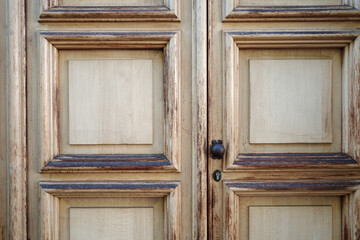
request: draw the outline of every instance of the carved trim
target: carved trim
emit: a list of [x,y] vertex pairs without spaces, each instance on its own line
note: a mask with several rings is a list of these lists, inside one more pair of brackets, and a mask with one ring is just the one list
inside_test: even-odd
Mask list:
[[[180,78],[179,63],[180,59],[179,52],[179,32],[40,32],[41,52],[41,110],[42,158],[43,166],[42,171],[74,171],[82,170],[86,171],[96,170],[180,170],[180,152],[181,147],[180,134],[180,111],[174,111],[174,109],[180,109]],[[60,152],[59,141],[59,123],[58,108],[59,104],[58,93],[58,51],[64,49],[94,49],[92,48],[101,49],[162,49],[164,52],[164,65],[165,117],[164,123],[165,141],[164,152],[157,154],[147,154],[148,162],[138,158],[138,154],[132,155],[133,161],[128,161],[130,155],[116,155],[116,163],[109,161],[114,155],[103,156],[95,155],[67,155],[67,157]],[[158,158],[159,154],[167,158],[161,163],[152,161]],[[96,158],[104,160],[90,162],[89,160]],[[87,160],[83,159],[86,156]]]
[[354,21],[360,19],[360,10],[354,5],[345,5],[303,6],[238,6],[235,0],[228,0],[224,2],[223,18],[223,22],[238,22],[245,21],[249,22],[260,21],[328,21]]
[[165,0],[163,6],[60,6],[57,0],[43,0],[43,4],[38,22],[72,22],[95,21],[110,22],[147,21],[170,22],[176,22],[180,21],[180,5],[179,0]]
[[180,182],[174,181],[167,182],[151,181],[142,182],[138,181],[133,181],[129,182],[40,182],[42,206],[42,210],[41,214],[42,218],[42,239],[59,240],[59,202],[62,197],[118,197],[120,198],[128,195],[130,193],[135,196],[140,197],[160,197],[164,198],[165,204],[164,210],[165,220],[165,239],[180,239],[180,221],[181,217],[180,190]]
[[358,239],[360,232],[360,220],[358,217],[360,214],[360,210],[359,206],[360,202],[360,180],[331,180],[316,181],[312,180],[302,181],[267,181],[224,181],[224,192],[225,196],[224,209],[229,209],[225,214],[225,239],[235,239],[239,234],[238,226],[235,224],[239,222],[239,205],[241,200],[241,196],[275,196],[292,196],[296,195],[307,196],[320,196],[324,195],[341,196],[342,200],[342,239],[349,239],[353,240]]
[[128,22],[130,21],[135,22],[146,21],[169,22],[180,22],[180,0],[166,0],[162,6],[85,6],[60,6],[57,0],[42,0],[42,5],[39,22],[82,22],[86,21],[117,22]]
[[52,160],[46,163],[45,167],[47,171],[53,170],[57,172],[66,170],[86,168],[88,170],[93,169],[95,170],[100,167],[105,170],[108,169],[112,169],[114,170],[123,168],[137,170],[141,169],[156,168],[162,168],[166,166],[170,166],[171,164],[164,154],[150,154],[146,155],[144,154],[138,155],[134,154],[126,155],[90,155],[84,154],[82,155],[59,155],[55,156]]
[[[224,31],[225,45],[225,59],[224,63],[225,75],[225,102],[226,106],[224,114],[225,144],[227,149],[225,165],[225,169],[240,169],[252,167],[261,168],[292,168],[296,167],[301,168],[346,168],[351,169],[355,167],[359,167],[360,157],[360,136],[355,129],[359,129],[358,125],[360,121],[360,108],[355,102],[360,99],[360,94],[352,89],[357,89],[360,84],[360,75],[358,70],[359,60],[359,39],[360,31],[312,31],[308,30],[298,31]],[[264,49],[269,48],[328,48],[331,47],[339,48],[343,50],[343,63],[348,65],[343,65],[342,82],[344,94],[350,88],[349,100],[343,96],[343,125],[342,154],[347,154],[350,158],[339,157],[334,161],[320,161],[315,154],[312,154],[313,161],[305,161],[287,162],[288,158],[276,159],[276,155],[273,156],[273,163],[268,162],[262,165],[261,159],[254,159],[259,155],[254,154],[251,161],[243,162],[242,153],[236,148],[240,143],[239,135],[234,126],[238,126],[238,120],[234,113],[234,109],[238,107],[234,101],[234,89],[238,89],[235,85],[239,75],[238,61],[239,57],[239,49],[260,48]]]
[[239,154],[233,164],[239,166],[246,168],[272,167],[273,168],[302,168],[307,167],[316,168],[320,167],[333,168],[342,168],[359,167],[356,161],[348,155],[343,153],[280,153],[273,154]]

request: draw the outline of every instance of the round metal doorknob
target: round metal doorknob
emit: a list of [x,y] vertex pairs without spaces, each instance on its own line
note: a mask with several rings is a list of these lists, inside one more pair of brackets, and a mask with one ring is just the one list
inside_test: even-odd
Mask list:
[[222,140],[212,140],[212,144],[210,149],[211,151],[211,155],[213,159],[222,159],[225,153],[225,148],[224,148]]

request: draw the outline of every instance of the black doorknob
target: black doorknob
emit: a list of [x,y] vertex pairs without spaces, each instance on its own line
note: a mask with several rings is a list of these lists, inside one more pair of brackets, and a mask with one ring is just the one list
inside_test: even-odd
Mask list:
[[212,140],[212,144],[210,149],[212,158],[215,159],[222,159],[225,153],[225,148],[224,148],[222,140]]

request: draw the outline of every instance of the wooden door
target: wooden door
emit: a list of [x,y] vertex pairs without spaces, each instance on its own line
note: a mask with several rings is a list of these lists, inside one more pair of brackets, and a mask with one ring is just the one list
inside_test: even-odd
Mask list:
[[[27,228],[28,239],[57,239],[62,240],[97,239],[206,239],[206,212],[197,211],[199,206],[206,210],[206,149],[198,146],[206,145],[206,128],[198,132],[199,126],[206,122],[206,113],[198,111],[198,98],[206,102],[206,53],[206,1],[154,0],[80,0],[35,0],[27,2],[26,14],[27,54],[27,161],[28,169],[27,182],[20,183],[28,189],[27,204],[28,218],[12,224],[21,231],[24,223]],[[21,216],[22,210],[13,209],[12,216]],[[11,230],[10,237],[18,234]],[[13,159],[20,162],[24,159]]]
[[[314,0],[304,1],[262,1],[230,0],[226,1],[209,1],[209,111],[208,134],[209,157],[208,161],[209,203],[209,239],[308,239],[360,239],[360,227],[359,152],[360,148],[359,121],[360,112],[359,103],[359,55],[359,1],[318,1]],[[216,155],[221,153],[219,145],[212,140],[222,140],[226,151],[223,159],[216,159]],[[214,144],[214,157],[210,155]]]

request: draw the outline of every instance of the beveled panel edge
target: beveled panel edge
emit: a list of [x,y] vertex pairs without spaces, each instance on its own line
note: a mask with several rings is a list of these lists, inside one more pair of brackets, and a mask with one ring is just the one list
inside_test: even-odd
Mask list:
[[[158,154],[164,154],[170,163],[164,163],[161,168],[154,164],[149,164],[142,169],[136,168],[136,164],[129,166],[117,166],[115,170],[133,170],[146,171],[153,170],[157,171],[164,170],[175,171],[180,172],[181,143],[180,138],[181,119],[179,111],[173,111],[173,109],[180,109],[180,44],[180,31],[111,31],[95,32],[89,31],[85,32],[79,31],[75,32],[71,31],[40,31],[39,34],[41,49],[41,122],[41,134],[42,138],[41,151],[42,166],[40,171],[44,171],[51,170],[55,172],[56,167],[49,168],[54,162],[47,166],[47,163],[53,161],[56,156],[60,155],[59,136],[59,111],[58,107],[59,101],[57,94],[58,90],[58,51],[64,49],[83,49],[87,50],[96,49],[160,49],[164,51],[164,62],[165,120],[164,124],[165,134],[165,140],[164,153]],[[105,170],[103,166],[99,165],[95,167],[86,167],[56,168],[62,171],[103,171],[113,170],[108,165]]]
[[104,155],[90,154],[78,154],[72,155],[56,155],[53,159],[46,163],[42,171],[62,171],[81,170],[81,169],[90,171],[98,169],[107,170],[134,170],[163,169],[172,169],[171,163],[164,154],[108,154]]
[[100,190],[98,191],[107,190],[161,190],[169,193],[179,186],[180,182],[178,181],[96,181],[86,182],[80,181],[82,182],[72,181],[40,181],[39,184],[41,189],[47,192],[57,192],[61,195],[61,191],[72,190],[82,191],[84,192],[87,190]]
[[235,6],[235,0],[228,0],[224,7],[223,18],[223,22],[248,22],[271,21],[346,21],[360,20],[360,10],[353,6],[345,5],[328,5],[320,6],[316,5],[310,6]]
[[348,192],[349,193],[360,189],[360,179],[347,180],[337,179],[326,179],[322,180],[285,180],[281,181],[271,180],[230,180],[224,181],[224,185],[230,189],[237,194],[240,195],[244,192],[261,191],[261,190],[272,191],[287,191],[294,192],[306,190],[309,191],[318,191],[323,190],[327,191],[329,190],[333,191],[337,190],[341,190],[340,196],[341,195]]
[[223,182],[224,190],[224,209],[226,209],[225,216],[225,229],[224,236],[228,239],[237,239],[239,232],[237,224],[239,220],[239,207],[241,196],[256,196],[260,197],[265,196],[280,196],[284,197],[289,196],[341,196],[342,211],[341,215],[342,229],[342,239],[357,240],[360,234],[360,179],[349,180],[333,179],[326,179],[324,180],[300,180],[292,181],[240,180],[228,180]]
[[356,160],[355,160],[350,156],[344,153],[271,153],[267,154],[239,154],[233,164],[239,166],[243,168],[252,168],[256,169],[263,168],[293,168],[291,169],[301,168],[360,168]]
[[[345,169],[356,169],[360,167],[360,144],[360,136],[353,129],[358,129],[358,117],[360,114],[360,108],[353,102],[360,98],[360,94],[353,90],[358,88],[360,77],[356,67],[359,63],[359,54],[360,30],[303,30],[299,31],[287,30],[265,31],[233,30],[223,31],[225,49],[224,74],[226,94],[224,99],[226,104],[224,116],[225,116],[224,127],[225,131],[225,145],[227,149],[226,159],[224,162],[224,171],[233,170],[248,169],[249,168],[234,164],[239,154],[232,145],[238,144],[239,138],[232,126],[235,119],[233,112],[234,105],[233,100],[234,80],[238,75],[236,65],[238,63],[239,49],[260,48],[264,49],[289,48],[326,48],[333,47],[342,49],[344,53],[343,58],[345,66],[343,64],[343,83],[347,84],[343,86],[345,93],[348,87],[352,91],[352,95],[349,94],[348,99],[342,99],[342,104],[348,104],[344,108],[349,110],[344,111],[342,117],[344,122],[342,127],[343,135],[346,139],[342,139],[342,153],[349,155],[355,161],[337,162],[322,164],[300,164],[299,168],[310,169],[316,165],[316,168],[329,168],[329,164],[334,169],[338,168]],[[267,165],[262,169],[275,169],[276,167]],[[348,114],[354,116],[353,118],[347,118]]]
[[43,0],[42,8],[40,11],[39,22],[87,22],[91,21],[104,22],[142,22],[146,21],[157,22],[180,22],[180,5],[179,0],[167,0],[164,5],[160,6],[58,6],[55,0]]
[[[115,194],[127,193],[131,193],[138,197],[160,197],[164,198],[164,210],[165,220],[164,218],[165,239],[180,239],[181,209],[180,197],[181,189],[181,183],[177,181],[100,181],[96,182],[74,181],[73,182],[67,181],[40,181],[39,184],[41,195],[41,214],[42,218],[41,229],[41,239],[58,240],[59,238],[59,202],[62,197],[110,197],[122,197]],[[111,193],[111,195],[107,195],[107,193]]]

